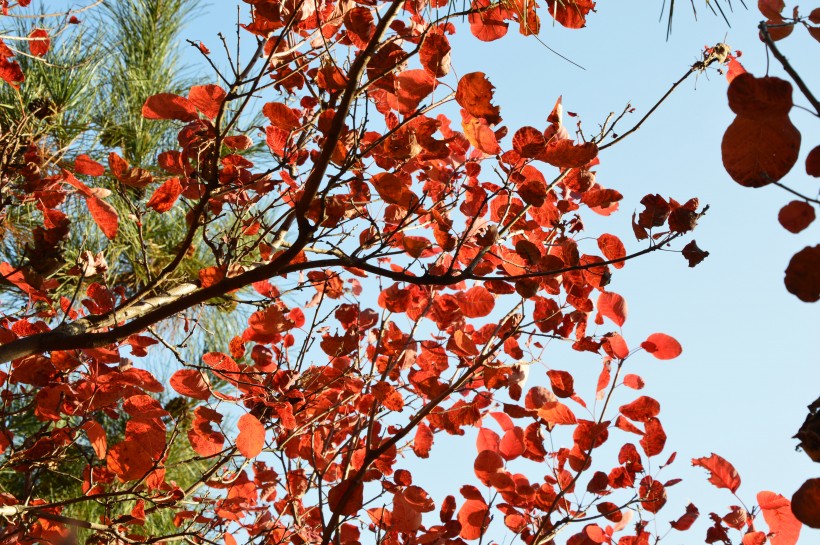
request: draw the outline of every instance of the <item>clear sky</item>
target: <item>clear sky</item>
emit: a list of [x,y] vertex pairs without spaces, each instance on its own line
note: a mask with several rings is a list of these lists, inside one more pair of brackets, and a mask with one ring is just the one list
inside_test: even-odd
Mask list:
[[[710,488],[703,470],[689,467],[689,459],[715,452],[732,461],[743,479],[738,495],[750,506],[759,490],[771,490],[789,497],[806,478],[820,476],[820,467],[795,450],[793,436],[806,414],[806,406],[820,394],[818,305],[804,304],[786,292],[782,280],[785,267],[793,253],[818,241],[817,223],[797,236],[783,230],[776,221],[779,208],[793,199],[782,188],[746,189],[732,182],[721,165],[720,141],[733,116],[726,103],[726,79],[713,71],[685,82],[639,132],[601,154],[597,180],[624,193],[620,212],[600,224],[623,239],[629,251],[643,248],[631,235],[630,216],[643,194],[657,192],[682,202],[695,195],[711,207],[693,236],[711,256],[692,270],[680,254],[655,252],[615,272],[610,288],[627,298],[630,313],[622,334],[635,347],[650,333],[661,331],[675,336],[685,348],[681,358],[663,363],[645,354],[629,360],[630,372],[641,374],[648,383],[644,392],[662,402],[661,420],[669,437],[664,455],[677,450],[679,457],[666,476],[684,476],[684,482],[669,489],[670,505],[661,512],[661,520],[677,518],[690,499],[700,507],[701,519],[692,533],[667,536],[666,543],[702,543],[706,515],[713,510],[723,515],[736,500],[726,491]],[[699,20],[695,23],[689,3],[679,0],[673,33],[667,42],[665,18],[659,23],[661,1],[632,0],[628,2],[601,1],[585,29],[568,31],[544,19],[540,39],[586,69],[582,70],[551,53],[536,40],[519,36],[515,28],[501,41],[483,45],[462,30],[453,43],[453,69],[459,74],[483,70],[497,88],[496,101],[511,135],[521,125],[542,127],[558,95],[563,95],[565,110],[579,113],[588,134],[611,112],[620,112],[629,101],[637,110],[620,129],[631,126],[701,54],[704,46],[723,41],[744,52],[741,61],[755,76],[766,73],[766,53],[755,28],[761,17],[753,1],[729,14],[731,29],[698,0]],[[437,455],[417,467],[419,481],[437,498],[475,480],[472,471],[474,444],[463,439],[437,443]],[[234,37],[235,0],[212,0],[185,31],[184,38],[203,41],[216,52],[218,30]],[[813,89],[820,89],[820,47],[800,27],[780,45]],[[581,394],[590,399],[601,361],[594,357],[559,349],[546,352],[549,366],[573,372]],[[804,155],[820,141],[817,119],[796,108],[791,117],[803,134],[801,160],[784,182],[812,195],[818,182],[804,174]],[[182,45],[193,72],[208,73],[200,55]],[[800,544],[814,543],[819,532],[803,528]],[[543,380],[534,369],[530,385]],[[771,75],[783,75],[778,66],[772,65]],[[490,536],[502,542],[510,539],[500,534]],[[571,132],[573,119],[564,118]],[[797,105],[807,103],[796,94]]]
[[[628,299],[629,316],[622,333],[633,347],[658,330],[675,336],[685,348],[682,357],[666,363],[644,355],[630,360],[631,370],[647,379],[646,393],[662,401],[661,419],[669,437],[665,453],[678,452],[678,459],[667,475],[685,477],[684,483],[669,489],[670,503],[660,519],[675,519],[689,500],[696,501],[704,519],[712,509],[722,515],[737,501],[727,492],[712,489],[703,470],[689,467],[689,459],[715,452],[732,461],[744,480],[738,495],[750,506],[759,490],[770,490],[790,496],[805,479],[820,474],[819,467],[794,449],[793,436],[806,414],[806,407],[820,392],[818,307],[800,302],[785,291],[782,280],[787,262],[796,251],[817,243],[817,224],[797,236],[783,230],[776,221],[779,208],[793,199],[781,188],[746,189],[732,182],[721,165],[720,141],[733,116],[726,104],[726,79],[713,71],[687,81],[637,133],[602,154],[597,180],[624,193],[620,212],[601,225],[624,240],[629,251],[643,248],[631,234],[630,217],[644,193],[657,192],[682,202],[695,195],[711,208],[693,236],[711,256],[693,270],[679,253],[653,253],[615,272],[611,288]],[[542,40],[586,69],[582,70],[556,56],[532,38],[519,37],[514,27],[502,41],[484,45],[463,32],[454,42],[453,67],[457,74],[483,70],[497,88],[496,101],[511,135],[522,124],[542,127],[558,95],[563,95],[565,109],[580,114],[588,134],[612,111],[620,112],[629,101],[637,110],[621,129],[631,126],[701,54],[704,46],[723,41],[744,52],[741,60],[749,71],[761,76],[766,70],[765,50],[757,37],[756,26],[761,17],[753,2],[729,14],[731,28],[698,2],[699,20],[695,22],[688,2],[678,2],[673,33],[667,42],[665,19],[659,23],[660,2],[601,2],[584,30],[568,31],[543,20]],[[442,484],[440,489],[423,482],[435,496],[456,491],[460,484],[472,481],[473,445],[463,440],[442,443],[444,450],[419,468]],[[215,32],[231,33],[235,1],[214,2],[192,22],[184,37],[216,45]],[[781,45],[813,89],[820,89],[818,45],[800,28]],[[804,135],[800,163],[784,181],[811,195],[818,183],[804,174],[805,153],[820,141],[818,126],[808,113],[795,108],[791,116]],[[601,364],[594,356],[547,351],[548,365],[573,372],[588,398]],[[668,536],[667,542],[702,542],[705,520],[691,533]],[[818,535],[805,528],[800,543],[811,543]],[[782,74],[778,66],[772,65],[772,75]],[[797,105],[806,102],[796,94]]]

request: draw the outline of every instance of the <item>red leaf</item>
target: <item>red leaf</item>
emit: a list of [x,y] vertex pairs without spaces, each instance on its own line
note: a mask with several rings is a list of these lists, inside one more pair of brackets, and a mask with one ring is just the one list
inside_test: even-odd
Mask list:
[[462,110],[462,126],[465,136],[473,147],[488,155],[496,155],[502,152],[495,134],[485,119],[471,116],[468,112]]
[[682,353],[682,346],[672,337],[662,333],[654,333],[647,338],[640,346],[655,357],[662,360],[674,359]]
[[459,80],[456,93],[456,100],[471,116],[484,119],[490,126],[501,122],[499,107],[491,105],[494,87],[482,72],[474,72],[465,75]]
[[253,458],[260,454],[265,445],[265,429],[263,425],[256,416],[246,413],[239,418],[237,425],[239,432],[236,441],[236,446],[242,455],[247,458]]
[[[626,257],[626,251],[624,246],[620,239],[614,235],[608,234],[603,234],[598,239],[598,245],[604,256],[610,261]],[[624,267],[625,263],[621,261],[613,264],[613,267],[619,269]]]
[[650,419],[658,415],[660,411],[660,404],[653,398],[646,396],[642,396],[628,404],[624,405],[619,408],[621,414],[634,421],[646,422]]
[[640,444],[647,456],[651,457],[659,454],[663,451],[667,437],[663,428],[659,420],[654,417],[646,422],[644,436],[640,439]]
[[457,297],[458,305],[465,317],[470,318],[477,318],[484,317],[490,314],[494,308],[495,300],[493,296],[487,289],[482,286],[475,286],[465,292],[459,293]]
[[710,457],[692,459],[692,465],[702,467],[710,472],[709,482],[719,488],[724,488],[729,489],[732,493],[736,492],[742,482],[736,470],[728,461],[716,454],[712,453]]
[[558,23],[567,28],[576,29],[583,28],[586,23],[586,17],[590,11],[594,11],[595,3],[591,0],[547,0],[548,11]]
[[46,30],[41,28],[35,28],[28,34],[29,41],[28,43],[30,52],[33,56],[42,57],[49,51],[51,43]]
[[179,369],[171,377],[169,382],[172,388],[178,393],[185,396],[206,401],[210,398],[211,394],[210,388],[199,370],[191,369]]
[[26,79],[19,64],[15,61],[9,61],[5,56],[0,56],[0,77],[16,89],[19,89],[19,85]]
[[561,168],[579,168],[586,165],[596,158],[598,152],[598,148],[596,144],[592,142],[588,142],[580,144],[576,144],[569,139],[550,141],[540,159],[552,165]]
[[330,489],[328,493],[328,505],[333,512],[338,513],[343,516],[353,516],[358,514],[362,507],[363,503],[363,484],[352,479],[345,479]]
[[508,12],[499,6],[488,10],[482,8],[487,8],[492,4],[492,0],[473,0],[471,8],[471,12],[468,17],[471,33],[480,40],[487,42],[496,40],[504,36],[508,30],[508,24],[505,19],[508,18]]
[[793,233],[798,233],[806,228],[814,221],[816,214],[813,206],[807,202],[803,201],[794,200],[782,208],[778,215],[778,220],[785,229]]
[[479,452],[474,463],[474,472],[481,482],[485,485],[490,485],[492,476],[498,473],[503,467],[504,463],[501,455],[497,452],[490,450],[484,450]]
[[639,390],[643,388],[645,384],[643,380],[640,376],[633,374],[628,374],[623,378],[624,385],[632,389]]
[[773,545],[795,545],[798,540],[802,525],[792,512],[790,501],[781,495],[767,491],[762,491],[757,494],[757,501],[770,532],[770,540]]
[[544,153],[547,144],[542,132],[533,127],[525,126],[516,131],[512,141],[514,149],[524,158],[536,158],[540,156]]
[[395,82],[396,94],[398,101],[398,112],[407,116],[416,110],[423,99],[430,95],[437,85],[437,81],[434,75],[427,71],[422,69],[416,69],[412,70],[406,70],[395,76]]
[[598,312],[611,320],[621,328],[625,322],[627,317],[627,303],[623,297],[613,292],[602,292],[598,298],[597,304]]
[[223,102],[228,95],[220,86],[212,84],[204,85],[192,86],[188,94],[188,100],[201,112],[209,119],[215,119]]
[[262,110],[264,115],[269,119],[272,125],[286,132],[292,131],[298,128],[301,124],[298,116],[296,112],[284,104],[277,102],[272,102],[264,105]]
[[820,300],[820,244],[813,247],[807,247],[795,254],[790,261],[785,272],[784,282],[788,291],[804,302],[814,302]]
[[92,196],[86,199],[87,205],[92,218],[108,239],[111,240],[115,238],[117,234],[119,221],[117,213],[113,206],[97,197]]
[[568,398],[574,396],[574,380],[571,374],[565,371],[553,370],[549,370],[547,374],[550,380],[553,391],[558,398]]
[[639,491],[641,499],[641,506],[648,511],[652,513],[657,513],[665,504],[667,500],[667,495],[663,484],[659,481],[655,480],[650,476],[646,476],[641,481]]
[[102,460],[106,457],[107,443],[106,433],[103,427],[97,422],[90,419],[79,428],[85,431],[89,441],[97,457]]
[[758,0],[758,7],[760,11],[767,19],[774,20],[782,19],[781,13],[785,6],[784,0]]
[[451,47],[447,38],[443,33],[437,32],[433,32],[428,34],[423,42],[419,52],[419,59],[423,67],[437,77],[442,77],[447,75],[450,70]]
[[506,460],[513,460],[525,452],[526,448],[523,429],[517,426],[512,429],[507,431],[502,438],[499,444],[499,454]]
[[[820,144],[810,151],[806,159],[806,171],[808,175],[815,177],[820,177]],[[818,7],[817,10],[820,10]]]
[[146,206],[153,209],[159,213],[164,213],[171,209],[176,201],[183,191],[182,185],[177,177],[171,177],[155,190]]
[[791,509],[796,518],[804,524],[812,528],[820,529],[820,478],[815,478],[806,480],[794,494],[791,501]]
[[80,154],[75,160],[75,171],[80,174],[92,176],[102,176],[105,172],[104,166],[90,158],[87,154]]
[[428,426],[422,421],[417,427],[413,445],[413,452],[420,458],[429,458],[429,453],[432,447],[434,435]]
[[765,77],[759,78],[747,73],[736,77],[729,86],[727,93],[730,108],[739,116],[761,121],[786,116],[789,112],[793,105],[792,96],[792,85],[788,81],[773,77]]
[[691,240],[682,250],[683,257],[687,259],[690,267],[694,267],[703,261],[707,257],[709,256],[709,252],[700,249],[694,240]]
[[175,120],[186,122],[195,121],[198,117],[194,104],[186,98],[170,93],[161,93],[149,97],[144,104],[142,110],[142,114],[146,119]]
[[732,179],[744,187],[761,187],[782,179],[797,162],[802,134],[791,122],[787,116],[773,117],[760,120],[738,116],[726,130],[721,145],[723,164]]
[[689,503],[686,508],[686,512],[678,520],[671,523],[671,527],[679,531],[685,531],[689,529],[697,519],[699,515],[699,512],[695,504]]
[[466,540],[475,540],[481,537],[489,523],[489,508],[483,500],[469,499],[462,506],[458,514],[458,520],[461,525],[460,537]]

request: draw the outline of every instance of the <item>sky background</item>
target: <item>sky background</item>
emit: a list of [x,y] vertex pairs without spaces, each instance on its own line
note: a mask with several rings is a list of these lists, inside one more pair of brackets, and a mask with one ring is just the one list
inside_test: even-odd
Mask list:
[[[737,501],[726,491],[710,487],[705,470],[690,467],[689,460],[715,452],[731,461],[743,478],[738,496],[750,507],[758,490],[771,490],[789,497],[805,479],[820,475],[820,467],[796,450],[793,436],[806,416],[806,406],[820,394],[818,305],[804,304],[785,291],[782,274],[793,253],[818,241],[817,222],[797,236],[782,229],[776,214],[793,197],[780,188],[746,189],[732,182],[721,165],[720,141],[733,116],[726,102],[727,79],[713,70],[686,81],[636,133],[601,154],[597,181],[624,194],[620,212],[598,223],[591,213],[584,216],[590,233],[611,232],[621,237],[630,252],[644,248],[633,237],[629,220],[643,195],[654,192],[683,202],[695,196],[711,207],[693,235],[699,245],[711,255],[693,270],[678,252],[655,252],[614,271],[611,289],[627,299],[630,313],[622,332],[630,346],[637,347],[649,334],[659,331],[675,336],[685,349],[677,360],[659,361],[644,353],[628,360],[627,372],[640,374],[648,384],[642,392],[662,402],[661,420],[669,437],[661,462],[675,450],[679,456],[666,477],[681,476],[684,482],[668,490],[671,504],[661,512],[660,520],[675,520],[692,500],[701,510],[701,520],[690,533],[667,536],[666,543],[703,542],[706,515],[713,510],[722,515]],[[586,69],[581,69],[551,53],[535,39],[520,36],[514,26],[503,40],[484,45],[462,27],[452,42],[455,74],[484,71],[496,87],[496,100],[511,136],[523,124],[543,128],[556,99],[562,94],[565,110],[578,113],[588,135],[612,112],[619,113],[629,101],[637,110],[620,125],[621,132],[636,122],[701,55],[704,47],[724,41],[743,54],[741,62],[758,77],[766,72],[766,50],[757,37],[756,26],[761,17],[753,2],[728,14],[731,27],[696,0],[699,18],[695,22],[689,3],[679,0],[672,35],[666,41],[666,15],[659,21],[661,2],[641,0],[617,2],[601,0],[586,29],[569,31],[542,19],[541,40]],[[407,461],[419,483],[438,499],[465,483],[477,484],[471,466],[476,453],[470,439],[438,439],[430,461]],[[235,0],[214,0],[194,17],[182,37],[203,42],[217,54],[219,30],[234,40]],[[546,351],[545,365],[574,373],[579,394],[592,400],[601,359],[557,346]],[[779,46],[813,89],[820,89],[820,46],[800,27]],[[804,136],[799,163],[783,181],[805,194],[814,194],[818,181],[805,175],[804,160],[809,150],[820,142],[817,119],[796,107],[790,115]],[[193,48],[181,44],[191,74],[203,73],[202,83],[208,82],[210,71]],[[819,532],[804,528],[800,544],[817,542]],[[534,369],[527,387],[543,382],[543,374]],[[489,536],[499,541],[511,541],[502,531]],[[782,75],[779,65],[771,65],[771,75]],[[802,96],[794,95],[797,105],[807,105]],[[635,398],[634,392],[624,392],[625,402]],[[572,134],[574,119],[564,117]]]
[[[817,242],[817,223],[797,236],[786,231],[777,222],[777,212],[793,198],[781,188],[746,189],[732,182],[721,165],[720,141],[733,116],[726,102],[727,80],[713,70],[685,82],[638,132],[601,154],[597,181],[624,194],[620,212],[599,224],[623,239],[629,252],[643,248],[631,234],[630,217],[644,194],[656,192],[683,202],[695,195],[711,207],[693,235],[710,256],[693,270],[679,253],[657,252],[628,264],[614,273],[611,289],[627,298],[630,313],[622,333],[633,348],[656,330],[675,336],[685,348],[680,358],[663,362],[643,354],[629,360],[628,371],[639,374],[648,382],[643,392],[662,402],[661,420],[669,437],[661,462],[674,450],[679,456],[666,477],[683,476],[684,482],[669,489],[670,503],[659,519],[676,519],[690,500],[699,505],[702,520],[690,533],[667,536],[667,543],[702,542],[706,516],[713,509],[723,516],[736,501],[726,490],[712,489],[704,470],[690,467],[689,459],[715,452],[730,460],[743,478],[738,496],[750,507],[758,490],[771,490],[789,497],[806,478],[819,476],[818,466],[796,449],[793,436],[806,416],[806,406],[820,394],[818,307],[797,301],[783,286],[783,271],[794,252]],[[520,36],[514,27],[503,40],[484,45],[462,29],[453,41],[452,67],[458,75],[483,70],[496,87],[496,100],[511,136],[522,125],[542,127],[558,96],[562,94],[565,109],[579,114],[587,135],[612,112],[619,113],[629,101],[637,110],[621,127],[621,132],[639,119],[702,54],[703,48],[724,41],[743,54],[741,62],[758,77],[766,72],[766,55],[755,28],[761,17],[753,2],[728,14],[731,28],[699,2],[697,23],[688,2],[678,2],[672,35],[666,41],[666,18],[659,22],[661,2],[633,0],[629,2],[600,2],[586,29],[570,31],[542,20],[541,40],[586,69],[582,70],[554,55],[534,39]],[[438,441],[432,459],[407,465],[434,497],[455,492],[460,484],[476,481],[472,471],[475,448],[466,438]],[[228,21],[235,20],[235,2],[227,1],[209,4],[185,30],[185,38],[203,41],[216,52],[216,32],[235,35]],[[820,48],[801,27],[779,45],[813,89],[820,89]],[[558,347],[547,352],[546,364],[573,372],[581,396],[591,398],[601,361]],[[816,191],[817,181],[805,175],[804,157],[820,140],[816,117],[795,108],[791,117],[804,136],[800,162],[783,181],[808,195]],[[819,532],[804,528],[800,544],[816,541]],[[591,233],[602,232],[590,213],[584,218]],[[195,68],[203,63],[190,48],[185,54]],[[772,64],[770,74],[782,75],[780,67]],[[807,105],[802,96],[795,95],[796,105]],[[570,133],[574,119],[564,117]],[[535,369],[529,386],[539,382]],[[502,533],[490,537],[510,541]]]

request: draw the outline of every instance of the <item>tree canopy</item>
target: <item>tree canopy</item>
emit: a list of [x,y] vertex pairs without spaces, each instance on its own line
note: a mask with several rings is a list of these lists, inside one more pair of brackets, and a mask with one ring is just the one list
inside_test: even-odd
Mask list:
[[[424,544],[519,539],[528,545],[647,544],[690,530],[710,543],[795,545],[803,524],[817,528],[820,480],[810,478],[791,500],[770,490],[739,499],[740,475],[717,453],[690,459],[736,505],[692,531],[700,512],[693,501],[682,514],[663,510],[677,480],[658,401],[631,365],[636,358],[675,359],[684,349],[674,337],[660,331],[643,338],[626,337],[627,301],[616,291],[620,269],[660,251],[679,251],[692,268],[709,256],[691,237],[707,210],[696,197],[680,202],[649,188],[631,219],[634,240],[624,240],[599,227],[620,220],[621,192],[596,176],[596,165],[643,124],[690,77],[719,70],[728,80],[729,105],[737,117],[723,138],[723,161],[733,180],[755,188],[778,183],[796,164],[802,136],[789,117],[793,102],[792,82],[747,73],[728,44],[715,42],[636,120],[629,105],[590,131],[575,128],[558,95],[547,120],[507,128],[485,72],[457,73],[451,65],[458,32],[492,43],[516,32],[537,40],[543,19],[581,32],[596,5],[590,0],[431,2],[242,0],[234,46],[220,33],[220,50],[192,40],[210,75],[186,74],[179,62],[179,29],[199,4],[193,0],[141,0],[96,5],[34,18],[3,37],[0,157],[3,232],[0,348],[0,543],[93,543]],[[464,446],[457,454],[475,469],[473,481],[446,483],[450,494],[436,499],[414,474],[414,462],[433,456],[448,434]],[[818,40],[818,14],[783,16],[783,2],[760,1],[762,38],[810,105],[815,96],[774,44],[801,25]],[[817,246],[798,252],[786,273],[786,289],[808,303],[818,298]],[[544,357],[558,343],[585,354],[599,371],[592,385]],[[813,221],[818,199],[789,188],[797,199],[779,213],[784,228],[799,232]],[[816,405],[796,437],[814,461],[819,447]],[[805,164],[808,175],[818,176],[816,147]],[[1,3],[5,16],[29,5]]]

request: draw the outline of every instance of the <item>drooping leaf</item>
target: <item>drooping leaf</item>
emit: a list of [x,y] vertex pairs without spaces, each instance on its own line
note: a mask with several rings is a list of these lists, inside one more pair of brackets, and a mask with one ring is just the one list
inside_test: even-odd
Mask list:
[[733,493],[737,491],[741,483],[740,477],[735,469],[727,460],[716,454],[712,453],[709,457],[705,457],[692,459],[692,465],[701,467],[710,472],[709,482],[719,488],[725,488],[729,490]]
[[617,326],[622,327],[626,320],[627,316],[627,304],[625,299],[621,296],[613,292],[603,292],[598,296],[597,307],[599,313],[613,321]]

